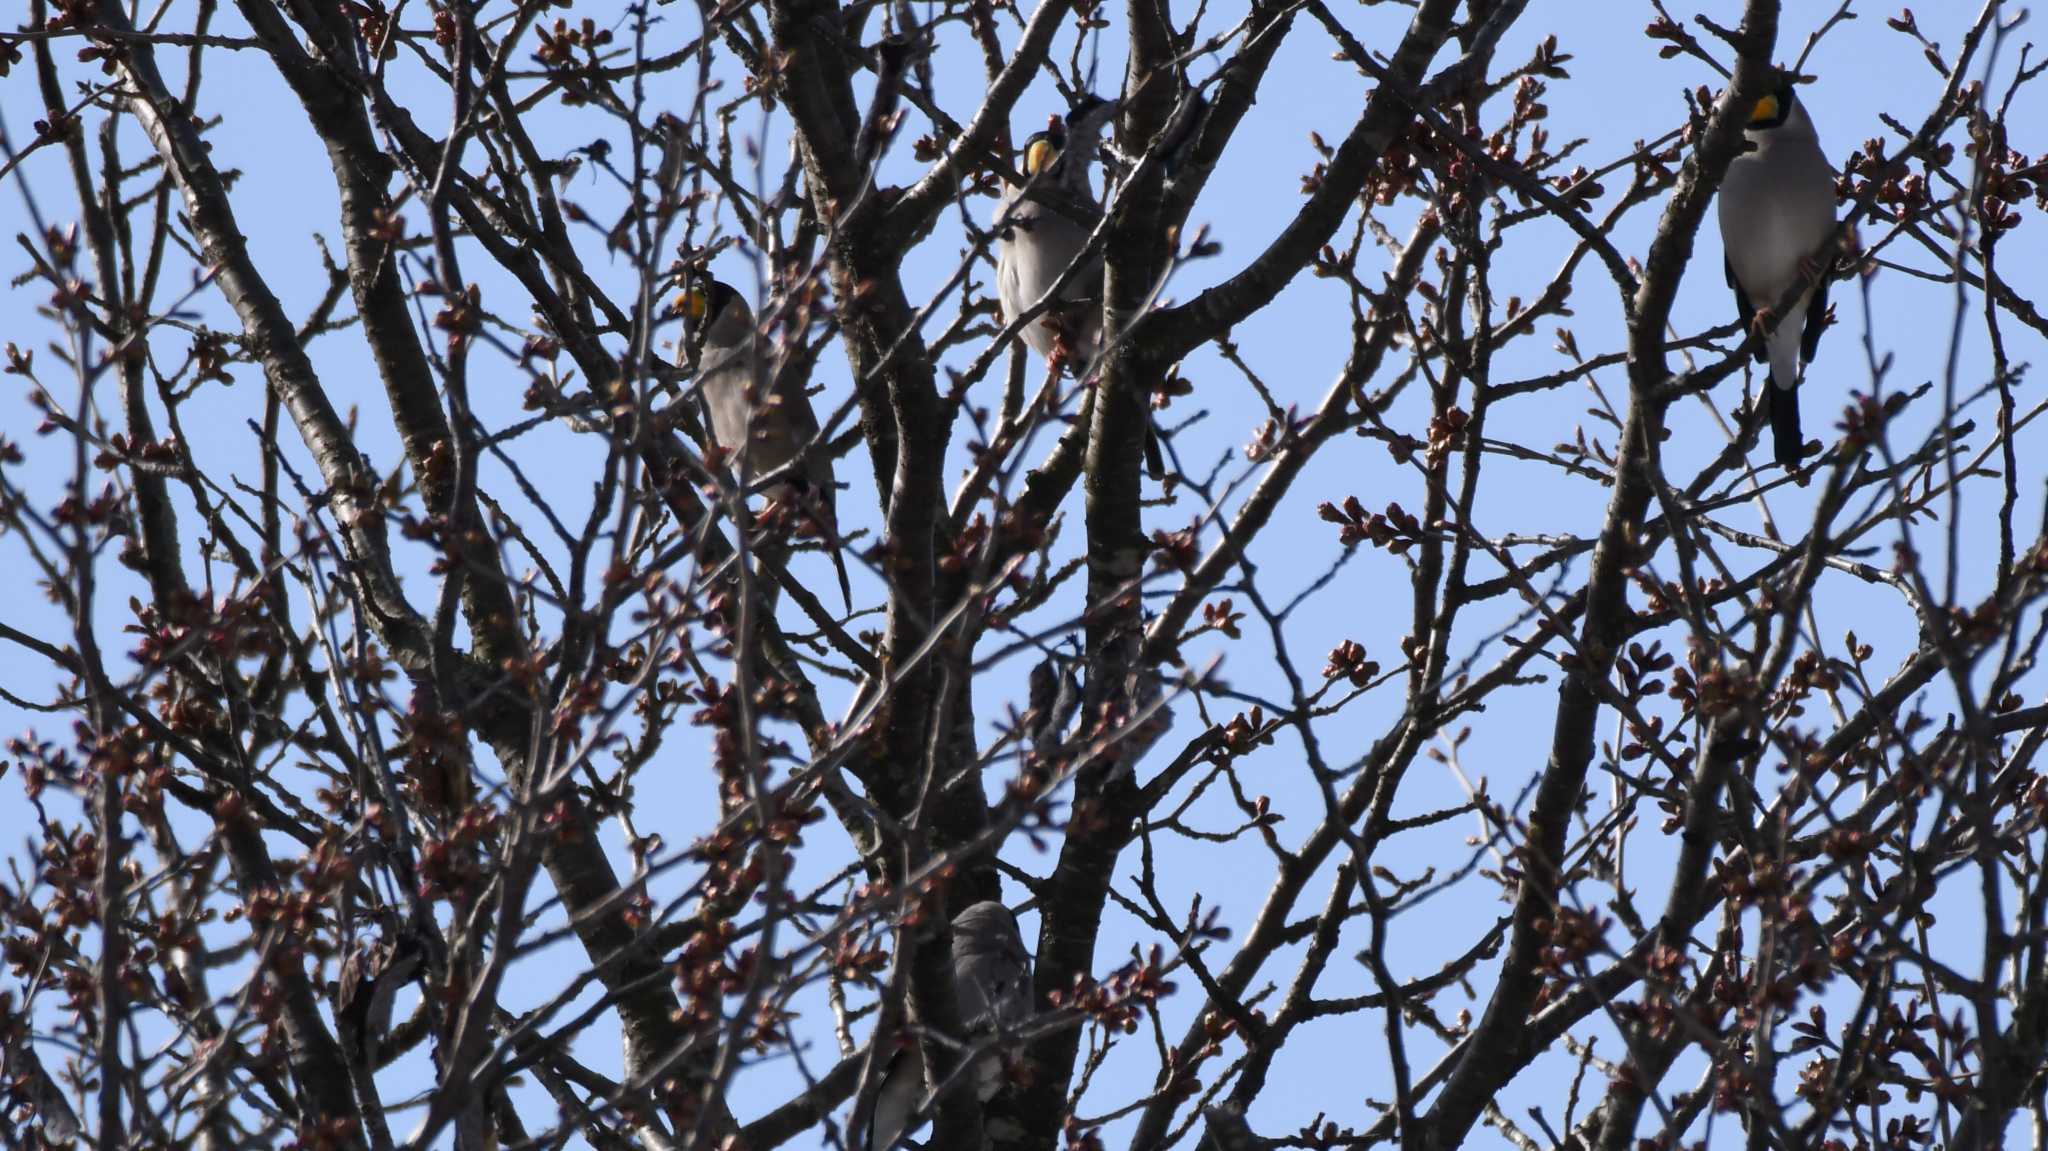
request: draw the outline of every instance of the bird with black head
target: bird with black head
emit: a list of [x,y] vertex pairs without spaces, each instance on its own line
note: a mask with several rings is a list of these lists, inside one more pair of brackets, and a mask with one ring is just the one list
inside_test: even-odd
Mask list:
[[[1796,471],[1805,451],[1798,396],[1803,364],[1811,361],[1826,323],[1828,272],[1815,259],[1836,226],[1835,177],[1819,144],[1817,131],[1789,76],[1754,104],[1745,129],[1751,149],[1730,164],[1719,191],[1718,213],[1725,253],[1725,272],[1744,322],[1750,326],[1756,362],[1768,364],[1768,381],[1764,384],[1776,463]],[[1772,309],[1799,284],[1805,286],[1782,318]]]
[[837,540],[836,493],[831,459],[819,437],[820,425],[802,380],[794,373],[777,371],[776,359],[759,355],[764,342],[749,302],[734,287],[701,271],[691,274],[676,306],[683,318],[685,354],[693,352],[699,393],[706,411],[710,436],[735,474],[752,481],[778,472],[802,455],[803,461],[793,474],[783,476],[763,493],[769,502],[811,519],[828,541],[827,549],[836,567],[842,597],[850,607],[850,585]]

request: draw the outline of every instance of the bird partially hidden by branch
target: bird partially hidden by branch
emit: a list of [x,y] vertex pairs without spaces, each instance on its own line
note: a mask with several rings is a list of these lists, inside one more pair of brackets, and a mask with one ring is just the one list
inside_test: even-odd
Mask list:
[[335,1011],[338,1035],[348,1056],[362,1067],[374,1071],[380,1066],[379,1047],[389,1031],[397,992],[415,977],[423,959],[416,941],[408,934],[401,933],[392,938],[360,940],[342,967],[335,993]]
[[[1034,195],[1041,187],[1062,200],[1100,212],[1090,181],[1090,167],[1100,148],[1101,133],[1116,113],[1118,105],[1088,95],[1063,119],[1051,118],[1047,128],[1028,137],[1020,152],[1020,165],[1027,182],[1006,187],[997,219],[1004,222],[997,258],[997,297],[1005,324],[1022,315],[1049,292],[1086,249],[1091,226]],[[1085,378],[1101,351],[1103,330],[1102,261],[1094,254],[1040,315],[1021,330],[1020,338],[1049,363]],[[1148,425],[1145,447],[1148,472],[1157,480],[1165,471],[1156,430]]]
[[[980,901],[962,910],[951,923],[953,982],[958,1015],[969,1042],[993,1032],[1001,1035],[1032,1018],[1031,959],[1014,914],[1000,902]],[[923,1057],[916,1042],[906,1042],[891,1056],[874,1107],[868,1133],[868,1151],[882,1151],[902,1144],[931,1091]],[[971,1071],[976,1092],[984,1102],[994,1098],[1006,1080],[1002,1053],[986,1054]]]
[[822,536],[836,571],[843,602],[851,609],[850,583],[839,543],[832,462],[804,383],[795,374],[775,371],[775,363],[758,355],[762,342],[753,310],[736,289],[701,272],[691,276],[677,306],[684,318],[686,347],[696,350],[696,373],[711,436],[736,474],[758,480],[791,469],[765,490],[771,517],[784,512],[808,519]]

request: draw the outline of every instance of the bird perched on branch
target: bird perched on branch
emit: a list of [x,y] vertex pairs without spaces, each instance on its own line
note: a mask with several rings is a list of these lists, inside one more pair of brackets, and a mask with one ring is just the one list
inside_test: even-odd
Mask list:
[[[951,924],[953,983],[958,1016],[970,1044],[989,1033],[1016,1027],[1032,1016],[1031,961],[1014,914],[998,901],[981,901],[961,911]],[[869,1129],[869,1151],[886,1151],[911,1130],[911,1122],[931,1089],[920,1048],[913,1041],[893,1055],[877,1097]],[[995,1097],[1004,1082],[1003,1061],[998,1054],[986,1055],[973,1070],[977,1093],[984,1102]]]
[[[997,218],[1002,230],[997,259],[997,294],[1004,323],[1021,316],[1049,292],[1086,249],[1094,220],[1076,219],[1068,212],[1077,207],[1092,215],[1100,212],[1090,181],[1090,166],[1099,151],[1102,132],[1118,110],[1116,105],[1088,95],[1062,119],[1050,119],[1047,128],[1028,137],[1020,152],[1020,166],[1027,183],[1007,186]],[[1091,370],[1103,346],[1102,258],[1099,253],[1089,255],[1048,306],[1019,333],[1024,342],[1049,362],[1081,376]],[[1148,427],[1145,446],[1148,468],[1155,478],[1165,474],[1155,431]]]
[[991,900],[974,903],[956,916],[951,926],[956,997],[961,1023],[970,1033],[994,1027],[1013,1027],[1027,1020],[1031,1014],[1031,959],[1014,914],[1001,903]]
[[417,942],[410,934],[401,933],[379,940],[361,939],[342,967],[335,994],[334,1007],[338,1033],[345,1054],[373,1072],[380,1067],[379,1048],[390,1030],[396,995],[401,988],[412,981],[424,960]]
[[[1754,106],[1747,125],[1747,138],[1754,148],[1732,162],[1720,187],[1718,210],[1726,257],[1726,277],[1755,342],[1754,358],[1769,365],[1770,383],[1765,387],[1776,462],[1788,469],[1796,469],[1805,451],[1797,395],[1802,365],[1812,359],[1826,322],[1828,271],[1815,257],[1834,229],[1837,203],[1834,176],[1820,146],[1815,128],[1789,77]],[[1797,283],[1806,285],[1783,317],[1772,310]]]
[[[1006,223],[997,255],[997,296],[1006,323],[1023,314],[1045,295],[1084,251],[1093,220],[1076,220],[1051,203],[1030,194],[1040,189],[1091,212],[1098,210],[1090,181],[1090,164],[1098,149],[1102,131],[1115,112],[1115,106],[1091,96],[1061,120],[1056,119],[1026,140],[1019,154],[1025,184],[1007,187],[997,219]],[[1059,361],[1081,374],[1100,350],[1102,269],[1100,253],[1091,256],[1045,310],[1019,333],[1026,344],[1049,361]]]
[[768,501],[800,516],[808,515],[828,538],[827,550],[836,568],[842,597],[850,605],[850,585],[837,540],[836,493],[831,460],[819,438],[820,426],[803,383],[795,374],[776,371],[777,364],[758,355],[761,340],[751,307],[735,288],[700,272],[693,275],[677,305],[685,320],[685,346],[696,351],[696,372],[712,438],[725,453],[734,472],[753,481],[779,471],[809,449],[800,466],[765,491]]

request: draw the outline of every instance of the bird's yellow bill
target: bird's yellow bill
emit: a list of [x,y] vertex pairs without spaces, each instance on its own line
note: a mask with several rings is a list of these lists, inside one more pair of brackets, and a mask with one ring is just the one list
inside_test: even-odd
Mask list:
[[678,297],[675,304],[677,311],[683,314],[693,321],[703,320],[707,307],[707,297],[702,288],[691,287]]
[[1780,110],[1780,103],[1776,94],[1767,94],[1757,102],[1752,112],[1749,123],[1753,125],[1768,123],[1776,120]]
[[1051,163],[1055,155],[1056,149],[1050,141],[1043,139],[1038,139],[1031,142],[1027,149],[1025,159],[1025,175],[1036,176]]

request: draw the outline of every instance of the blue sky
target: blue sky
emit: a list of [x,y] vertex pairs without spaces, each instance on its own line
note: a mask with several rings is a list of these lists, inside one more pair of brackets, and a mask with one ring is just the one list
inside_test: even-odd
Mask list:
[[[258,263],[294,318],[306,316],[327,286],[312,234],[337,240],[335,186],[297,103],[263,59],[220,55],[209,60],[201,112],[227,118],[211,135],[216,164],[241,170],[233,201]],[[1276,233],[1300,201],[1299,181],[1313,163],[1308,133],[1340,139],[1369,87],[1305,16],[1193,215],[1224,245],[1221,256],[1185,268],[1168,292],[1182,299],[1236,270]],[[1683,122],[1685,89],[1717,79],[1695,60],[1660,60],[1641,30],[1655,14],[1636,0],[1535,4],[1498,53],[1502,67],[1518,63],[1549,33],[1574,57],[1546,97],[1553,142],[1584,135],[1583,161],[1599,164]],[[1883,129],[1880,113],[1917,126],[1941,81],[1876,9],[1830,33],[1807,66],[1820,81],[1801,90],[1833,161]],[[1260,544],[1261,589],[1277,603],[1319,576],[1338,555],[1334,530],[1315,516],[1317,502],[1355,494],[1369,507],[1421,504],[1421,482],[1372,441],[1333,444],[1306,472]],[[1377,1018],[1348,1017],[1301,1029],[1252,1120],[1266,1134],[1294,1128],[1318,1112],[1362,1127],[1365,1097],[1390,1097]],[[1234,334],[1245,356],[1282,401],[1311,408],[1343,367],[1350,311],[1341,285],[1305,276]],[[1401,557],[1366,549],[1289,621],[1289,644],[1309,675],[1338,639],[1354,639],[1391,667],[1409,617],[1407,571]],[[1605,506],[1605,489],[1546,467],[1493,459],[1474,515],[1487,534],[1593,531]],[[1199,895],[1240,931],[1256,913],[1273,869],[1256,839],[1223,844],[1160,842],[1161,895],[1172,909]],[[1543,767],[1555,687],[1545,682],[1498,696],[1459,752],[1464,771],[1513,797]],[[1940,379],[1952,290],[1890,273],[1875,281],[1869,320],[1879,351],[1897,356],[1893,385]],[[1225,452],[1239,453],[1265,414],[1247,387],[1210,352],[1185,365],[1197,393],[1176,402],[1168,421],[1208,412],[1177,444],[1198,475]],[[1397,921],[1396,975],[1429,973],[1505,909],[1489,886],[1472,880]],[[245,420],[260,417],[262,378],[243,367],[233,388],[215,388],[187,407],[184,427],[200,460],[250,478],[257,459]],[[310,351],[336,406],[361,409],[361,444],[385,470],[399,457],[382,393],[358,332],[323,336]],[[1894,595],[1832,578],[1815,602],[1820,634],[1832,641],[1849,627],[1877,648],[1873,667],[1889,668],[1915,643],[1913,619]],[[1808,436],[1829,430],[1849,389],[1866,387],[1860,304],[1839,285],[1838,316],[1805,385]],[[698,829],[713,786],[679,738],[640,787],[640,827],[682,842]],[[1493,433],[1545,449],[1582,425],[1611,444],[1612,430],[1586,418],[1593,394],[1570,387],[1521,399],[1494,413]],[[1246,762],[1247,786],[1272,794],[1283,844],[1300,838],[1321,808],[1297,747],[1285,740]],[[1554,273],[1571,241],[1563,226],[1538,222],[1516,230],[1494,264],[1494,295],[1533,298]],[[521,440],[521,462],[549,480],[564,509],[581,509],[599,456],[591,444],[555,428]],[[1686,335],[1733,317],[1711,216],[1681,290],[1673,325]],[[1612,284],[1596,269],[1580,271],[1570,325],[1589,357],[1620,347],[1620,310]],[[22,483],[54,501],[68,454],[34,438],[35,417],[11,383],[0,390],[0,431],[31,449]],[[1398,681],[1331,720],[1321,735],[1334,760],[1355,759],[1401,711]],[[1403,839],[1378,859],[1404,877],[1462,864],[1470,818]],[[1150,1041],[1141,1033],[1109,1059],[1081,1113],[1097,1114],[1150,1083]],[[493,355],[473,360],[471,386],[480,415],[494,425],[516,419],[524,380]],[[912,299],[921,299],[953,272],[963,237],[950,215],[902,269]],[[1685,476],[1724,442],[1702,406],[1674,408],[1666,469]],[[963,120],[980,90],[979,58],[958,40],[935,60],[943,105]],[[1223,678],[1246,691],[1285,698],[1258,631],[1223,653]],[[615,129],[582,109],[545,109],[532,124],[544,152],[559,154]],[[507,1006],[544,999],[573,976],[581,955],[559,947],[526,962]],[[1399,808],[1410,815],[1462,802],[1463,788],[1447,769],[1423,759],[1410,774]],[[1966,503],[1964,602],[1989,587],[1990,503]],[[1515,1117],[1533,1102],[1557,1121],[1568,1062],[1540,1064],[1501,1101]],[[41,114],[27,67],[0,81],[0,118],[18,147]],[[1391,49],[1409,15],[1399,5],[1337,6],[1365,45]],[[1495,361],[1497,381],[1556,370],[1567,362],[1542,335],[1516,343]],[[26,344],[51,332],[31,311],[41,291],[0,292],[0,335]],[[485,304],[516,323],[529,312],[524,298],[473,249],[464,270],[484,285]],[[878,526],[864,461],[841,463],[843,525]],[[788,1096],[793,1077],[773,1067],[741,1077],[735,1102],[746,1115]],[[53,155],[26,167],[45,215],[66,219],[68,179]],[[1151,936],[1112,907],[1096,958],[1103,973]],[[1777,53],[1787,63],[1834,5],[1791,0]],[[33,830],[13,776],[0,781],[0,839],[12,853]],[[1951,50],[1976,7],[1949,2],[1919,12],[1922,31]],[[1661,897],[1663,857],[1652,831],[1630,852],[1640,898]],[[771,174],[786,153],[787,119],[747,111],[734,130],[764,139]],[[823,878],[848,858],[843,841],[819,828],[797,880]],[[12,657],[0,664],[0,686],[34,699],[49,694],[46,669]],[[54,640],[64,621],[24,594],[10,599],[7,622]],[[690,5],[665,7],[650,50],[669,50],[698,34]],[[1020,135],[1065,106],[1042,78],[1012,118]],[[1642,255],[1656,217],[1654,205],[1635,211],[1614,235],[1623,253]],[[585,258],[621,299],[631,297],[631,268],[588,243]],[[992,719],[1005,690],[1022,701],[1022,662],[1000,670],[976,700]],[[1340,959],[1317,989],[1328,997],[1368,990],[1365,968]],[[847,395],[847,372],[835,349],[820,364],[821,412]],[[1780,527],[1803,524],[1812,492],[1787,489],[1768,499]],[[1119,76],[1120,14],[1111,13],[1097,84],[1107,95]],[[1387,416],[1394,428],[1422,435],[1427,403],[1413,388]],[[617,1044],[602,1026],[577,1045],[580,1059],[615,1071]],[[118,637],[128,590],[115,584],[100,599],[102,637]],[[616,199],[585,174],[566,192],[603,218]],[[1498,605],[1465,618],[1459,654],[1506,619]],[[1965,332],[1962,379],[1978,382],[1987,363],[1981,328]],[[1231,826],[1235,808],[1212,794],[1191,809],[1190,823]],[[1188,979],[1166,1008],[1168,1036],[1177,1036],[1197,1002]],[[1182,701],[1168,749],[1200,731],[1195,706]],[[819,1064],[832,1058],[821,996],[811,997]],[[2003,269],[2036,296],[2048,278],[2010,258]],[[882,179],[904,183],[918,168],[900,145]],[[0,730],[56,726],[0,705]],[[2039,250],[2039,218],[2024,223],[2006,251]],[[1153,510],[1147,527],[1184,527],[1192,507]],[[1415,1067],[1429,1067],[1438,1051],[1424,1032],[1410,1032]],[[1414,219],[1412,200],[1380,213],[1396,236]],[[2022,455],[2021,493],[2039,493],[2044,469]],[[1617,407],[1626,396],[1619,370],[1593,377]],[[0,216],[25,221],[17,188],[0,190]],[[1711,398],[1725,416],[1738,404],[1740,384],[1725,382]],[[1051,860],[1018,843],[1012,860],[1042,874]],[[566,14],[605,22],[617,6],[585,2]],[[194,305],[213,325],[233,325],[211,294]],[[420,123],[437,131],[446,119],[438,101],[419,104]],[[414,596],[429,594],[421,556],[407,558]],[[1740,5],[1721,0],[1698,7],[1731,25]],[[20,571],[19,542],[0,537],[0,561]],[[1078,492],[1068,504],[1070,552],[1080,540]],[[735,256],[719,266],[736,285],[752,283]],[[1758,527],[1753,506],[1725,514],[1734,527]],[[1384,256],[1365,254],[1360,271],[1375,282]],[[403,61],[393,67],[402,91],[419,89]],[[1284,983],[1293,966],[1281,955],[1266,970]],[[687,103],[655,88],[651,110]],[[2015,359],[2039,358],[2039,343],[2016,342]],[[861,575],[855,598],[872,600],[879,585]],[[10,245],[7,276],[24,271],[25,257]],[[178,85],[183,58],[164,55],[166,73]],[[985,225],[995,201],[976,200],[970,210]],[[122,141],[131,163],[143,146],[131,130]],[[1447,1018],[1460,1007],[1456,991],[1436,1003]],[[1218,650],[1199,644],[1188,653],[1197,664]],[[225,12],[216,31],[242,32]],[[924,130],[914,116],[899,145]],[[807,573],[830,586],[821,560]]]

